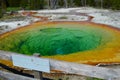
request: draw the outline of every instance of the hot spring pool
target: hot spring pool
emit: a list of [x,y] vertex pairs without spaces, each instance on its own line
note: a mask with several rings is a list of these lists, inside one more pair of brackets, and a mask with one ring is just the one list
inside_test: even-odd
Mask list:
[[[86,62],[84,61],[91,62],[98,62],[102,61],[105,62],[109,61],[110,62],[115,61],[120,59],[117,59],[119,51],[120,45],[120,34],[119,30],[108,27],[104,25],[90,24],[75,22],[48,22],[50,23],[40,24],[42,23],[38,24],[28,27],[26,27],[1,35],[0,38],[0,50],[10,51],[28,55],[32,55],[34,53],[40,53],[42,56],[55,59],[68,61],[75,62]],[[111,60],[109,59],[114,58]]]

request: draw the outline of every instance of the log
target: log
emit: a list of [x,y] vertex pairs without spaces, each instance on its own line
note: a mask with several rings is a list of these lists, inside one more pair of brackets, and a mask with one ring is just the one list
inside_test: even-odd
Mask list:
[[101,67],[92,66],[83,64],[80,64],[68,62],[54,60],[50,60],[51,69],[54,70],[58,70],[66,72],[64,73],[69,73],[73,74],[82,75],[90,77],[94,77],[107,80],[120,80],[120,70],[118,69],[105,68]]
[[0,72],[0,79],[5,80],[37,80],[37,79],[26,77],[15,74],[7,72],[1,71]]
[[[73,74],[82,75],[90,77],[94,77],[108,80],[120,80],[120,69],[116,69],[106,68],[94,66],[82,64],[73,63],[69,62],[61,61],[49,59],[50,63],[51,70],[55,70],[64,71],[62,72]],[[0,52],[0,58],[3,59],[11,60],[11,54],[16,54],[14,53],[7,52],[1,51]]]

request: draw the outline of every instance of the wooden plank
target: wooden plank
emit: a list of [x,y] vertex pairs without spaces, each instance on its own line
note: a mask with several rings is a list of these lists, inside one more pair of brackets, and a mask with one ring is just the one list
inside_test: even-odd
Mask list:
[[[62,71],[66,73],[68,73],[80,75],[85,75],[86,76],[99,78],[109,80],[120,80],[120,69],[113,69],[100,67],[92,66],[83,64],[79,64],[67,62],[54,60],[50,59],[50,64],[51,70],[58,70]],[[7,52],[3,52],[6,58],[10,60],[11,60],[10,58],[11,56],[10,55],[10,51],[8,55],[4,53],[6,53]],[[0,58],[4,59],[3,58],[4,56],[3,55],[0,50]]]
[[99,67],[93,66],[81,64],[79,64],[68,62],[54,60],[50,60],[51,69],[56,70],[60,70],[66,72],[64,73],[68,73],[82,75],[90,77],[94,77],[108,80],[110,79],[113,80],[120,80],[120,70],[118,69],[114,69]]
[[37,80],[37,79],[26,77],[18,75],[12,73],[1,71],[0,72],[0,78],[3,80]]
[[14,54],[18,54],[16,53],[9,52],[5,51],[1,51],[0,49],[0,59],[12,61],[11,55]]
[[38,79],[39,80],[43,80],[42,72],[36,71],[32,72],[34,73],[34,78]]
[[[35,71],[33,71],[34,75],[34,79],[35,78],[39,80],[43,80],[42,72],[38,71],[33,70]],[[34,53],[33,56],[36,57],[41,57],[40,53]],[[49,67],[50,69],[50,66]]]

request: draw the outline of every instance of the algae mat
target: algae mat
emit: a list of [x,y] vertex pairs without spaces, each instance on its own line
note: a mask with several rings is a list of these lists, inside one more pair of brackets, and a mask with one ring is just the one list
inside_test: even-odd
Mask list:
[[4,34],[0,36],[0,50],[10,51],[28,55],[32,55],[34,53],[39,53],[44,57],[60,60],[68,61],[72,62],[83,63],[87,63],[91,64],[92,63],[94,64],[102,62],[119,62],[120,60],[120,56],[119,58],[120,53],[120,49],[119,51],[120,45],[120,31],[111,27],[108,27],[104,25],[100,25],[91,23],[87,23],[71,22],[50,22],[46,23],[39,23],[41,24],[36,23],[28,27],[26,27],[12,31],[12,32]]

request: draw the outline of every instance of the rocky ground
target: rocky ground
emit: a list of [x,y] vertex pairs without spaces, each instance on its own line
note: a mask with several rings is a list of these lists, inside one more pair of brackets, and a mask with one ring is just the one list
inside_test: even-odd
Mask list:
[[[32,11],[28,11],[27,12],[35,12],[34,16],[45,17],[49,18],[48,19],[48,21],[87,21],[103,24],[110,25],[114,27],[120,28],[120,11],[115,11],[103,9],[97,9],[89,7],[81,7],[79,8],[69,8],[65,9],[65,8],[53,10],[44,10]],[[25,12],[27,11],[25,11],[19,11],[18,14],[11,17],[7,17],[7,18],[0,19],[0,34],[4,33],[8,31],[10,31],[14,29],[28,25],[32,23],[40,20],[40,17],[39,19],[31,16],[28,14],[24,14],[24,15],[21,13]]]
[[0,20],[0,34],[7,32],[8,32],[17,28],[22,27],[29,25],[34,22],[39,21],[39,19],[37,18],[35,18],[31,16],[30,17],[28,16],[14,15],[16,16],[12,16],[4,17],[1,19]]

